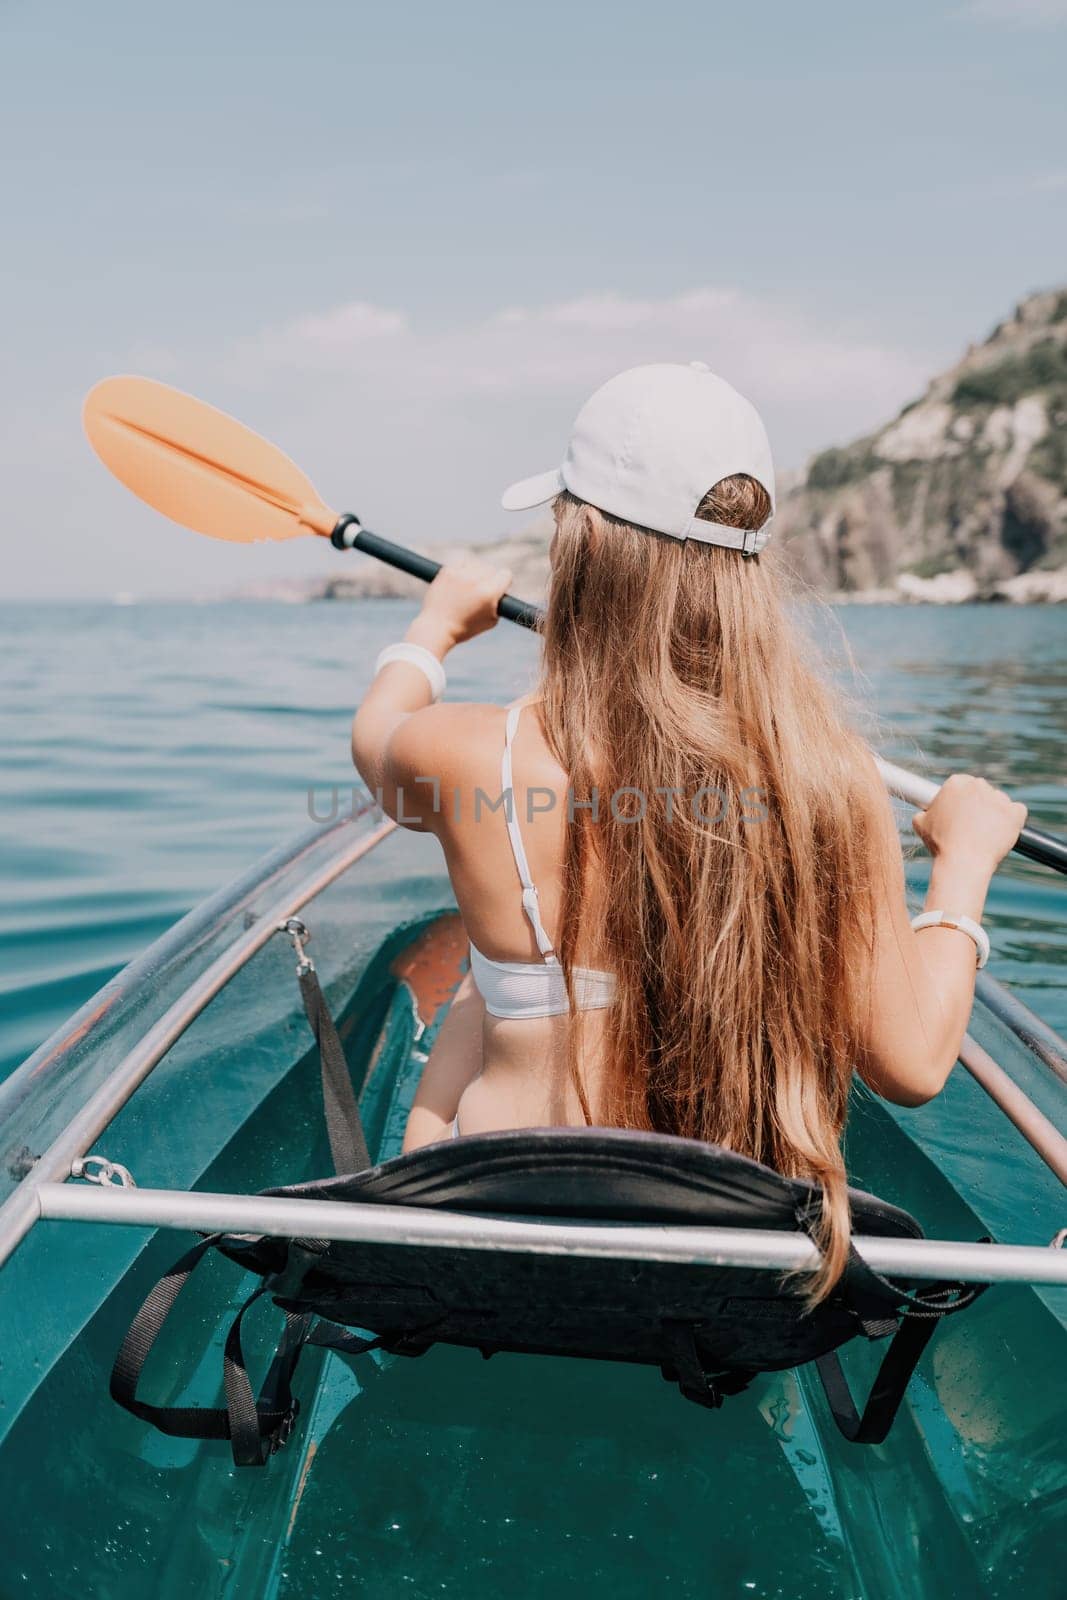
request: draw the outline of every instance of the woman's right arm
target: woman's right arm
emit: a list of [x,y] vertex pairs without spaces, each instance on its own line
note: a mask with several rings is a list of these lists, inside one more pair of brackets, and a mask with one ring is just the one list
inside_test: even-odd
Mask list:
[[[472,708],[456,703],[433,705],[431,687],[424,670],[403,660],[391,662],[374,677],[354,717],[351,740],[353,763],[387,814],[405,826],[435,831],[445,767],[450,763],[462,770],[464,739]],[[406,630],[405,643],[416,645],[442,662],[453,648],[498,624],[497,606],[510,581],[510,573],[471,556],[442,568],[428,588],[419,614]]]
[[[967,934],[944,926],[913,931],[906,903],[902,854],[893,815],[883,790],[877,807],[877,902],[872,1001],[866,1057],[859,1070],[867,1083],[882,1096],[899,1104],[920,1105],[940,1092],[955,1064],[973,1005],[977,958],[975,945]],[[924,907],[967,916],[979,923],[993,872],[1016,840],[1026,818],[1026,808],[981,779],[958,773],[947,780],[927,809],[913,817],[913,827],[934,858]]]

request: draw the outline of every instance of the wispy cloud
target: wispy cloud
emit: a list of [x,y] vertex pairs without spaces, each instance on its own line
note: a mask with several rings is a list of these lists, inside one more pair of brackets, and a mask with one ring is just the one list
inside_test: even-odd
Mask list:
[[1043,175],[1032,180],[1029,185],[1030,190],[1040,192],[1048,192],[1061,191],[1067,189],[1067,170]]
[[769,400],[802,402],[807,407],[825,400],[844,414],[854,409],[862,394],[864,413],[885,398],[891,405],[923,376],[923,364],[912,355],[853,331],[822,325],[792,309],[736,289],[704,286],[662,298],[640,298],[607,292],[536,306],[513,306],[443,329],[423,331],[403,312],[354,301],[323,312],[308,313],[232,345],[221,360],[230,378],[263,380],[277,367],[347,376],[434,396],[576,392],[624,367],[648,361],[702,359]]
[[1051,27],[1067,22],[1067,0],[969,0],[966,4],[951,14],[957,19],[976,22],[1003,23],[1035,27]]
[[350,301],[322,313],[306,313],[281,326],[269,328],[250,340],[240,342],[234,349],[254,359],[260,358],[270,363],[303,367],[345,365],[369,342],[392,339],[409,331],[408,319],[402,312],[377,306],[363,301]]

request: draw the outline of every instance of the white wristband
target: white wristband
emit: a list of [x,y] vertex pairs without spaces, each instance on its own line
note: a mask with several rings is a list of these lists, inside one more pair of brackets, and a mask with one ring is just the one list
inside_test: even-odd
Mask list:
[[951,913],[941,910],[934,910],[921,913],[912,919],[911,926],[916,931],[933,927],[946,927],[958,930],[972,939],[977,949],[977,966],[979,970],[985,967],[990,955],[990,940],[981,925],[966,915]]
[[386,647],[379,653],[375,665],[375,676],[388,664],[399,662],[413,666],[423,673],[430,686],[433,703],[440,700],[448,683],[443,665],[431,651],[420,645],[407,642],[400,642]]

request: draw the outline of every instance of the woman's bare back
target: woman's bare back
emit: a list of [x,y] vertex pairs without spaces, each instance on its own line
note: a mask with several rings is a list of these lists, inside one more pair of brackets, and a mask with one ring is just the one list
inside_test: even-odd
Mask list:
[[[501,769],[506,713],[502,708],[479,705],[462,707],[463,768],[433,774],[434,814],[425,821],[441,841],[460,912],[472,943],[489,961],[527,965],[535,978],[543,960],[529,916],[523,909],[522,886],[508,833],[504,808],[510,803],[538,895],[541,921],[554,944],[560,923],[565,832],[568,825],[568,779],[548,746],[535,702],[525,701],[512,748],[513,788],[510,798],[502,792]],[[584,1124],[579,1094],[567,1068],[567,1016],[500,1017],[489,1014],[469,975],[438,1037],[412,1112],[406,1148],[442,1137],[455,1114],[463,1134],[510,1126]],[[599,1099],[601,1044],[609,1012],[601,1009],[582,1014],[582,1086],[594,1115]],[[601,922],[602,886],[590,870],[583,908],[579,964],[596,969],[599,964],[596,934]]]

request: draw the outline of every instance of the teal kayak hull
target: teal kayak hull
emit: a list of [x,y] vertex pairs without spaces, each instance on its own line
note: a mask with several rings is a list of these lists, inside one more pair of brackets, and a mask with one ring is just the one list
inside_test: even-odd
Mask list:
[[[302,1410],[291,1440],[262,1471],[236,1471],[225,1445],[165,1438],[112,1404],[106,1382],[115,1351],[143,1295],[189,1242],[188,1236],[113,1226],[39,1222],[0,1272],[6,1338],[0,1377],[0,1536],[6,1556],[4,1594],[305,1597],[397,1594],[531,1597],[550,1594],[831,1597],[1050,1595],[1061,1591],[1060,1554],[1067,1539],[1067,1461],[1061,1440],[1067,1400],[1067,1290],[996,1285],[969,1311],[938,1329],[885,1445],[861,1448],[842,1440],[808,1371],[767,1375],[713,1413],[686,1403],[650,1369],[435,1348],[416,1360],[373,1353],[354,1362],[309,1351],[296,1381]],[[96,1148],[129,1166],[141,1184],[241,1194],[329,1172],[315,1055],[299,1005],[289,948],[281,939],[265,947],[207,1008],[101,1137]],[[395,888],[372,918],[356,874],[323,892],[303,911],[356,1082],[373,1153],[397,1153],[408,1108],[462,957],[444,881],[405,842],[403,857],[387,842],[373,869]],[[962,1070],[939,1103],[906,1113],[856,1090],[846,1142],[851,1180],[912,1211],[930,1237],[1045,1243],[1066,1220],[1062,1187]],[[223,1330],[250,1286],[235,1265],[210,1258],[185,1293],[144,1374],[147,1391],[159,1403],[217,1403]],[[1062,1119],[1062,1100],[996,1018],[979,1009],[971,1030]],[[11,1098],[31,1144],[53,1128],[61,1102],[95,1067],[75,1060],[51,1100],[20,1080]],[[277,1336],[277,1312],[262,1302],[248,1318],[251,1365],[263,1364]],[[872,1375],[879,1351],[854,1343],[843,1356],[858,1391]],[[247,919],[249,906],[237,895],[225,915]]]

